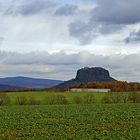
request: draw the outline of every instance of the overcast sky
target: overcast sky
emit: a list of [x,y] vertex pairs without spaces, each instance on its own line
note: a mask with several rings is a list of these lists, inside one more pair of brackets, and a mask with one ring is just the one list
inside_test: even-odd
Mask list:
[[23,76],[67,80],[75,77],[77,69],[84,67],[103,67],[109,70],[111,74],[111,76],[119,80],[128,81],[136,81],[140,82],[140,7],[140,0],[0,0],[0,77]]

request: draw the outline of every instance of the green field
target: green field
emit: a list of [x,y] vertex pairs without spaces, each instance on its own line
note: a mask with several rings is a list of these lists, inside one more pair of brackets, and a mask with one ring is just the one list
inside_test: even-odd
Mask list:
[[[134,103],[129,99],[125,104],[119,99],[130,95],[127,93],[111,93],[113,101],[120,100],[117,103],[113,102],[109,104],[105,104],[101,101],[105,95],[109,93],[89,93],[95,96],[95,102],[88,104],[85,103],[75,104],[74,99],[75,96],[79,96],[83,100],[88,93],[80,92],[49,92],[9,92],[5,94],[10,98],[11,102],[5,105],[0,106],[0,140],[95,140],[140,140],[140,103]],[[65,96],[68,101],[67,104],[58,105],[49,105],[45,104],[44,99],[51,97],[56,97],[56,95],[61,95]],[[19,105],[15,104],[17,97],[23,97],[23,96],[27,98],[32,97],[36,100],[40,100],[40,105],[28,105],[30,104],[23,105]],[[134,99],[140,99],[139,93],[137,94],[133,94]],[[122,96],[115,96],[120,94]],[[140,100],[136,100],[139,102]]]
[[[75,96],[78,96],[83,97],[89,93],[83,92],[49,92],[45,91],[41,92],[43,91],[39,92],[34,92],[34,91],[32,92],[11,92],[7,93],[10,98],[11,98],[12,102],[13,105],[16,99],[16,97],[20,96],[24,96],[28,98],[29,97],[34,97],[36,99],[41,101],[41,104],[43,104],[43,102],[46,97],[58,95],[64,95],[67,99],[70,104],[75,102],[73,100]],[[96,100],[97,104],[98,103],[100,102],[102,98],[106,93],[93,92],[89,94],[93,94],[95,96]]]
[[49,140],[47,139],[54,140],[95,140],[93,139],[100,140],[140,140],[140,104],[113,104],[107,105],[101,104],[95,105],[75,105],[43,106],[7,106],[0,107],[0,140]]

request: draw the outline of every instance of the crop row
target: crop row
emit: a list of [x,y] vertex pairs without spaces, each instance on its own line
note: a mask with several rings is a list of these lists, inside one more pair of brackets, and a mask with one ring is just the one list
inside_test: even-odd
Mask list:
[[140,140],[140,104],[101,104],[79,105],[74,105],[58,105],[30,106],[6,106],[0,107],[0,140],[61,140],[69,139],[74,140],[89,140],[93,139],[102,140]]

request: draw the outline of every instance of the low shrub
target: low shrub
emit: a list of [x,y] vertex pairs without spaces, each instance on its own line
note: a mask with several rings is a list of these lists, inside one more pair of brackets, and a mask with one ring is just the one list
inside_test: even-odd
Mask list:
[[109,94],[106,94],[101,100],[102,103],[108,104],[112,103],[112,100]]
[[27,105],[28,101],[26,97],[22,96],[20,96],[16,98],[16,105]]
[[128,99],[128,100],[134,103],[140,103],[140,93],[136,92],[131,92],[130,94],[129,92]]
[[121,94],[119,93],[114,93],[110,94],[112,102],[113,103],[117,103],[121,102]]
[[5,105],[10,104],[10,97],[5,93],[0,93],[0,105]]
[[121,94],[122,100],[123,103],[127,103],[128,101],[128,94],[127,93],[123,93]]
[[40,105],[40,101],[35,99],[34,97],[30,97],[28,100],[28,105]]
[[113,103],[117,103],[121,102],[122,98],[122,95],[118,93],[108,93],[107,95],[106,93],[102,99],[102,103],[107,103],[108,104]]
[[46,97],[46,103],[51,105],[60,104],[67,104],[68,102],[65,96],[61,95],[56,95],[52,96]]
[[74,103],[78,104],[82,103],[82,98],[79,96],[75,96],[74,99]]
[[88,94],[84,96],[84,103],[86,104],[90,104],[95,103],[96,100],[94,95],[92,94]]

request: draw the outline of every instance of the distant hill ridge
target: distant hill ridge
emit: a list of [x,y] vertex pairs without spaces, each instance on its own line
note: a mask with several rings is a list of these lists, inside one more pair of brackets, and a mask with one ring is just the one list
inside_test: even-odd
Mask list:
[[13,88],[18,88],[22,87],[23,89],[23,87],[28,88],[41,88],[52,87],[57,85],[63,82],[64,81],[56,80],[46,79],[34,78],[24,77],[20,76],[18,77],[14,77],[0,78],[0,90],[3,86],[6,90],[6,85],[8,90],[10,88],[11,90],[13,86]]
[[20,87],[13,86],[7,85],[0,85],[0,89],[1,91],[4,90],[22,90],[24,88]]
[[88,68],[90,67],[84,67],[86,68],[79,69],[77,72],[77,74],[75,78],[71,80],[67,81],[56,86],[54,87],[59,88],[67,88],[72,86],[76,84],[87,82],[106,82],[117,81],[114,78],[110,77],[109,71],[103,68],[99,67],[94,67]]

